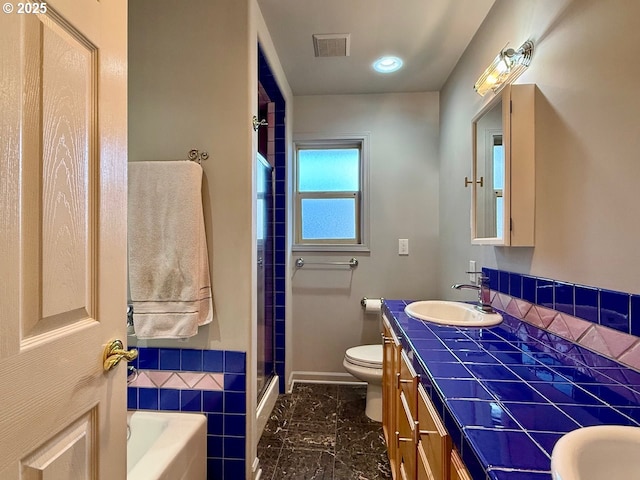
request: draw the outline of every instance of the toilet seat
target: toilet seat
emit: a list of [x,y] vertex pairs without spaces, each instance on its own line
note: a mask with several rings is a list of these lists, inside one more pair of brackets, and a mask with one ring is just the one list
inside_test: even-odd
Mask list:
[[360,366],[377,369],[381,369],[382,367],[383,354],[382,345],[375,344],[377,345],[365,345],[353,347],[348,349],[345,354],[345,358],[349,363]]

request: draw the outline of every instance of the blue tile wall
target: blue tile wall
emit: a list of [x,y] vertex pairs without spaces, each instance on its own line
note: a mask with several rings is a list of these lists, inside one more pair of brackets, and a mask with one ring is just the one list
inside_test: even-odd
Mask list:
[[483,268],[484,274],[488,277],[491,289],[552,309],[629,334],[640,336],[640,295],[636,294],[600,289],[595,287],[558,281],[511,272],[487,268]]
[[141,370],[164,370],[220,373],[224,373],[224,391],[195,390],[179,390],[167,388],[128,388],[127,404],[129,409],[177,411],[203,413],[207,418],[207,463],[208,471],[207,480],[236,480],[244,477],[246,457],[246,352],[207,350],[151,348],[138,347],[139,357],[131,364]]
[[[274,213],[275,253],[274,290],[275,294],[274,303],[274,321],[276,334],[273,359],[275,372],[281,379],[285,379],[285,347],[284,343],[285,329],[286,254],[287,212],[286,181],[286,125],[285,118],[286,104],[272,71],[260,46],[258,46],[258,78],[270,99],[275,103],[275,134],[275,186],[274,191],[275,209]],[[280,381],[280,394],[285,392],[285,381]]]

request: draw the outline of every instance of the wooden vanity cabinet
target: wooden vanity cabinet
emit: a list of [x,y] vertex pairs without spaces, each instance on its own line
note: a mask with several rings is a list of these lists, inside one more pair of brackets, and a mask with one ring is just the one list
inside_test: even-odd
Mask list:
[[407,353],[402,348],[398,338],[395,334],[388,319],[383,314],[383,431],[387,447],[393,480],[472,480],[459,455],[452,445],[451,439],[436,409],[423,386],[421,385]]

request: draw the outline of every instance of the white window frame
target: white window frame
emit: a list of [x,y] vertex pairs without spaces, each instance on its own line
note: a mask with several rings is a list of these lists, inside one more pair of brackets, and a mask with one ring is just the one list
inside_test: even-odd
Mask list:
[[[292,247],[292,251],[309,252],[369,252],[369,157],[370,133],[359,133],[357,134],[294,134],[293,148],[294,152],[293,173],[293,205],[294,241]],[[337,242],[333,240],[319,240],[314,243],[298,243],[301,236],[301,200],[306,197],[298,191],[298,149],[303,148],[353,148],[355,145],[360,149],[360,191],[356,192],[356,231],[360,238],[359,243],[351,243]],[[332,195],[330,191],[324,194],[329,199]],[[316,192],[314,198],[319,197]]]

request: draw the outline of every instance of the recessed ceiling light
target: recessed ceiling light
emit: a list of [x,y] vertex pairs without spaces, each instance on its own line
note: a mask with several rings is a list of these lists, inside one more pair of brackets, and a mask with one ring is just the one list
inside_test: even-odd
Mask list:
[[390,73],[394,72],[398,70],[403,66],[403,62],[400,58],[392,56],[386,56],[380,58],[373,63],[373,68],[377,71],[381,73]]

